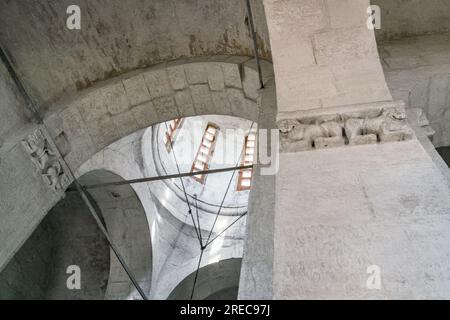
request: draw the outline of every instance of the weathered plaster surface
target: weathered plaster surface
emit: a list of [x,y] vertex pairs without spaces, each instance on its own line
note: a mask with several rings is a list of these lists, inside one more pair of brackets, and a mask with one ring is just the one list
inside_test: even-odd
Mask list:
[[[450,264],[448,251],[450,240],[448,234],[450,207],[450,192],[447,182],[418,141],[412,141],[311,151],[281,155],[279,173],[277,177],[277,206],[275,228],[275,245],[274,298],[284,299],[355,298],[399,299],[408,298],[448,298],[450,285],[446,279]],[[366,283],[369,276],[366,271],[370,265],[377,265],[381,268],[382,290],[368,290]]]
[[[9,54],[30,93],[42,110],[46,110],[51,104],[62,97],[86,88],[97,82],[141,68],[145,68],[162,62],[187,57],[222,55],[232,55],[253,56],[252,42],[249,33],[245,1],[195,0],[126,0],[84,0],[40,1],[27,0],[23,1],[1,1],[0,6],[0,43]],[[270,59],[269,43],[262,1],[252,0],[252,4],[260,53],[263,58]],[[66,27],[67,7],[74,4],[79,5],[81,12],[81,30],[70,30]]]

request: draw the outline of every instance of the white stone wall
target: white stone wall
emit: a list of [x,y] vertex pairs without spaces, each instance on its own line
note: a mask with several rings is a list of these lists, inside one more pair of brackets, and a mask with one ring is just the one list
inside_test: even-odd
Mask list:
[[[447,231],[450,225],[450,193],[448,184],[420,143],[416,139],[412,141],[311,151],[281,155],[280,171],[277,178],[277,204],[275,231],[275,242],[274,299],[413,299],[448,298],[450,286],[448,279],[450,238]],[[366,268],[373,265],[380,266],[381,290],[371,290],[366,285],[369,275]]]
[[403,100],[410,108],[421,108],[425,113],[432,127],[436,132],[433,138],[433,144],[437,147],[450,145],[450,103],[449,96],[450,88],[449,84],[450,72],[450,34],[437,34],[433,35],[420,36],[391,41],[380,42],[379,48],[388,85],[394,98]]
[[271,44],[276,81],[278,106],[279,113],[361,103],[390,100],[391,96],[385,82],[378,55],[374,32],[366,27],[368,0],[265,0],[264,2]]

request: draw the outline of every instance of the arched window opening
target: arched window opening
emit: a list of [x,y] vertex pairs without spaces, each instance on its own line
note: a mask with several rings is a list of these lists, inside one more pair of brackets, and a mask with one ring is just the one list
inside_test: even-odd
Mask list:
[[178,130],[181,126],[183,121],[183,118],[176,118],[178,119],[171,120],[169,123],[168,129],[165,134],[164,139],[164,143],[167,150],[170,154],[172,147],[175,142],[176,135],[178,131],[177,128]]
[[[191,172],[195,172],[204,171],[209,169],[209,164],[211,160],[213,155],[218,134],[219,130],[218,126],[209,122],[204,133],[202,139],[199,149],[192,165]],[[206,175],[202,174],[193,176],[194,179],[203,184],[205,184],[206,180]]]
[[[256,144],[256,134],[253,129],[245,138],[241,161],[240,165],[243,166],[253,165],[254,161]],[[237,190],[239,191],[250,190],[253,176],[253,169],[241,169],[239,172],[237,187]]]

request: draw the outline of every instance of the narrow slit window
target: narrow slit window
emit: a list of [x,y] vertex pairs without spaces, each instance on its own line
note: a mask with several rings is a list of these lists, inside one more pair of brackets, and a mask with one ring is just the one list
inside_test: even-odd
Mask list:
[[[245,138],[244,144],[241,161],[240,165],[243,166],[254,165],[255,154],[256,140],[256,135],[255,131],[251,131]],[[252,168],[248,169],[241,169],[239,172],[237,187],[238,191],[250,190],[253,176],[253,169]]]
[[164,136],[164,143],[168,152],[170,152],[175,141],[177,130],[181,127],[183,118],[176,118],[178,119],[171,120],[168,125],[167,130]]
[[[215,124],[209,123],[206,128],[205,132],[204,132],[200,146],[192,166],[191,172],[195,172],[204,171],[209,169],[209,165],[213,155],[219,129]],[[205,183],[206,179],[206,175],[201,174],[193,176],[194,179],[203,184]]]

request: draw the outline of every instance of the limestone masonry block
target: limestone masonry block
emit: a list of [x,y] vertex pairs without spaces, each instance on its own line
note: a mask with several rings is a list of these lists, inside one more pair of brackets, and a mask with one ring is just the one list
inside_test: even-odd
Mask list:
[[212,92],[211,94],[214,106],[214,109],[216,113],[221,114],[226,114],[230,112],[231,110],[231,106],[230,101],[229,101],[227,92],[223,91],[219,92]]
[[125,88],[126,93],[131,106],[135,106],[150,100],[151,98],[147,87],[144,79],[142,75],[139,75],[122,81]]
[[[356,60],[356,59],[349,63],[336,64],[331,66],[332,72],[336,80],[336,87],[341,92],[349,92],[353,90],[368,87],[372,90],[376,88],[383,88],[388,95],[388,89],[385,81],[381,81],[384,77],[383,71],[378,61],[373,59],[366,59]],[[390,100],[390,97],[386,97],[386,100]]]
[[239,65],[226,63],[221,65],[223,72],[224,76],[225,84],[228,87],[238,88],[242,88],[242,84],[239,67]]
[[356,27],[366,26],[367,19],[368,15],[367,15],[366,11],[369,6],[369,2],[366,0],[326,0],[329,13],[331,28]]
[[191,93],[191,95],[194,101],[195,111],[196,109],[197,114],[206,114],[210,113],[212,108],[213,104],[209,88],[210,87],[206,84],[202,84],[198,85],[194,85],[190,87]]
[[81,136],[70,137],[69,143],[70,141],[71,152],[65,155],[65,159],[68,164],[71,168],[76,168],[80,166],[84,162],[93,154],[95,149],[94,144],[91,138],[86,129]]
[[376,59],[378,58],[378,54],[375,40],[372,31],[368,30],[366,26],[358,28],[352,28],[338,29],[323,33],[315,34],[313,40],[316,59],[319,65],[331,65],[339,63],[349,63],[355,59],[371,58]]
[[186,88],[187,88],[187,82],[185,73],[184,66],[172,66],[167,68],[167,72],[169,79],[169,81],[171,85],[174,90],[182,90]]
[[[312,43],[310,38],[298,33],[291,33],[285,37],[279,40],[279,45],[283,47],[283,49],[279,54],[279,63],[275,65],[277,72],[283,73],[296,72],[291,68],[299,68],[304,67],[311,66],[316,64]],[[289,61],[295,61],[295,63],[289,63]]]
[[288,1],[284,2],[278,1],[268,1],[265,3],[268,19],[269,28],[273,33],[272,39],[278,39],[286,34],[286,29],[290,32],[308,35],[321,31],[328,26],[328,22],[326,10],[323,1],[309,0],[303,0],[301,1]]
[[246,100],[246,107],[244,110],[243,117],[250,120],[254,121],[258,121],[259,115],[260,115],[260,111],[257,103],[251,100],[247,99]]
[[136,120],[134,116],[134,112],[130,110],[130,111],[125,112],[112,117],[112,119],[115,125],[120,136],[126,136],[138,130],[139,128],[138,122]]
[[158,118],[158,114],[156,112],[155,107],[152,101],[150,101],[135,107],[131,110],[133,113],[135,119],[141,128],[142,127],[146,127],[159,122]]
[[62,126],[63,130],[66,134],[72,138],[76,137],[81,136],[87,132],[87,128],[84,120],[79,109],[80,108],[67,108],[61,112],[59,116],[62,120]]
[[105,104],[103,99],[103,95],[96,91],[97,92],[92,92],[83,97],[75,102],[85,122],[86,121],[92,121],[106,115],[108,111]]
[[392,132],[385,133],[383,132],[379,134],[380,142],[392,142],[408,140],[412,139],[414,135],[413,134],[412,130],[408,131],[404,131]]
[[196,114],[193,101],[189,90],[183,90],[181,91],[177,91],[175,94],[175,101],[180,115],[187,117],[188,116],[192,116]]
[[349,145],[359,145],[372,144],[376,144],[378,141],[377,135],[375,134],[366,134],[368,135],[363,135],[355,137],[349,142]]
[[185,65],[185,70],[188,83],[192,85],[193,84],[203,84],[208,83],[208,76],[207,72],[208,64],[206,63],[193,63]]
[[178,117],[179,115],[176,104],[175,105],[175,100],[173,96],[168,96],[164,97],[160,97],[153,100],[153,103],[156,111],[161,121],[169,119],[173,119]]
[[291,153],[305,151],[312,149],[310,145],[307,141],[297,141],[290,143],[286,144],[282,142],[281,145],[281,149],[284,151],[282,152]]
[[148,89],[152,98],[157,98],[170,95],[172,94],[172,90],[170,86],[166,69],[152,69],[144,74],[145,81]]
[[108,86],[100,91],[103,96],[104,102],[106,106],[108,111],[113,115],[118,114],[124,112],[129,109],[129,104],[124,87],[122,82],[116,84]]
[[54,114],[49,117],[45,119],[45,123],[52,137],[56,136],[62,132],[63,132],[63,120],[60,116],[59,114]]
[[317,66],[300,68],[298,74],[291,74],[285,79],[290,81],[284,87],[280,89],[280,92],[286,92],[286,95],[291,96],[296,92],[295,99],[304,100],[318,99],[319,98],[334,96],[337,92],[334,77],[329,68]]
[[71,145],[67,138],[67,136],[62,130],[62,132],[54,137],[54,141],[60,153],[63,157],[67,155],[67,154],[71,152]]
[[115,124],[110,116],[105,116],[98,119],[87,123],[88,131],[91,138],[94,144],[105,147],[112,142],[120,137]]
[[227,91],[228,96],[231,106],[232,114],[236,116],[241,116],[241,115],[246,113],[247,102],[243,92],[241,90],[237,89],[229,88]]
[[323,107],[335,107],[344,105],[355,104],[360,104],[369,102],[384,101],[389,100],[391,97],[389,91],[385,88],[379,88],[375,86],[373,88],[367,87],[359,87],[347,88],[348,92],[339,93],[334,96],[330,97],[325,97],[321,99]]
[[247,97],[253,100],[257,99],[259,95],[260,85],[258,73],[253,70],[245,66],[244,71],[244,75],[245,74],[243,82],[243,86],[244,92],[246,96]]
[[224,77],[222,70],[221,65],[217,63],[210,63],[207,70],[208,74],[208,80],[209,86],[211,91],[220,91],[224,90],[225,86],[225,82]]

